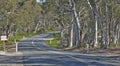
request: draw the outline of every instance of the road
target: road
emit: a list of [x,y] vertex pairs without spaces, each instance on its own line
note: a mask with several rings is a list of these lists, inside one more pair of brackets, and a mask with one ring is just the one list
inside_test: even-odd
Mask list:
[[22,40],[19,44],[19,49],[18,49],[20,53],[21,54],[11,55],[12,56],[6,55],[0,55],[0,66],[120,66],[120,56],[109,56],[89,54],[77,53],[69,52],[56,49],[51,48],[48,46],[46,44],[43,40],[39,40],[38,38],[45,38],[49,37],[50,34],[40,34],[42,35],[38,35],[31,38]]

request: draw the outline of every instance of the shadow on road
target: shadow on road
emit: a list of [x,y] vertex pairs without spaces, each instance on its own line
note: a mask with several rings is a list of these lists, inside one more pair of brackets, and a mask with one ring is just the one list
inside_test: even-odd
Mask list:
[[[41,40],[36,40],[38,39],[34,40],[26,39],[24,40],[22,40],[19,44],[19,49],[18,49],[21,53],[22,51],[22,55],[17,56],[19,55],[10,56],[0,55],[0,66],[3,65],[7,64],[9,66],[8,64],[22,64],[21,66],[119,66],[120,64],[120,56],[98,56],[86,54],[77,53],[67,52],[51,48],[48,46],[47,46],[45,42]],[[42,35],[38,35],[33,37],[34,39],[37,38],[42,37],[46,38],[50,36],[52,34],[40,34]],[[16,65],[12,65],[14,66]]]

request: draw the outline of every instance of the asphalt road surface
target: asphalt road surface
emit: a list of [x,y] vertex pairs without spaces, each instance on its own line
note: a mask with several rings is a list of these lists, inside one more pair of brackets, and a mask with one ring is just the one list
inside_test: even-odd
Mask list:
[[19,44],[19,48],[18,50],[20,54],[10,55],[0,55],[0,66],[120,66],[120,56],[109,56],[99,55],[78,53],[67,52],[65,51],[55,49],[48,47],[44,41],[42,40],[37,39],[40,38],[46,38],[50,36],[50,34],[40,34],[42,35],[38,35],[31,38],[22,40]]

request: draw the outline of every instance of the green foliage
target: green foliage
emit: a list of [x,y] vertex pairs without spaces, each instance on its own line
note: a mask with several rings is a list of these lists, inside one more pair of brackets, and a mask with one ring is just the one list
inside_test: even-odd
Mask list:
[[115,6],[113,12],[115,17],[119,17],[120,19],[120,5],[118,4],[116,5]]
[[53,34],[52,37],[53,38],[55,39],[51,41],[51,43],[50,45],[50,41],[46,41],[46,42],[48,45],[49,46],[55,48],[57,48],[60,44],[60,34]]
[[118,44],[113,44],[109,47],[112,48],[120,48],[120,43]]
[[58,40],[52,40],[50,45],[50,41],[46,41],[46,42],[48,45],[49,46],[53,48],[57,48],[60,44],[60,41]]
[[[8,41],[5,41],[6,46],[7,45],[12,44],[16,43],[15,42],[15,41],[18,42],[22,40],[20,39],[24,39],[22,38],[27,37],[28,38],[33,36],[37,34],[35,33],[25,33],[23,34],[17,34],[16,36],[12,36],[8,38]],[[3,44],[4,42],[2,41],[0,41],[0,50],[4,49],[3,48]]]
[[[42,33],[51,31],[60,30],[61,28],[65,28],[66,29],[64,33],[66,34],[65,39],[66,39],[69,37],[68,34],[70,25],[69,24],[71,16],[72,10],[70,5],[69,0],[46,0],[46,2],[42,5],[41,5],[37,3],[36,4],[36,0],[0,0],[0,35],[6,32],[6,26],[8,25],[10,26],[9,31],[10,29],[10,33],[12,33],[14,28],[13,25],[14,23],[16,27],[15,27],[14,33],[15,32],[17,36],[13,37],[10,37],[8,42],[5,43],[8,44],[9,44],[15,41],[14,40],[15,38],[18,42],[23,36],[32,36],[31,33],[33,33],[35,29],[35,28],[39,21],[43,22],[39,24],[38,29],[36,32],[38,33]],[[83,44],[89,43],[94,40],[94,32],[95,24],[94,18],[91,14],[91,12],[87,5],[86,0],[75,0],[75,6],[81,27],[81,31]],[[108,5],[110,19],[110,23],[113,23],[109,26],[113,28],[110,29],[110,32],[113,32],[113,35],[115,30],[118,32],[119,31],[115,28],[116,26],[114,25],[118,24],[120,16],[120,4],[117,3],[117,0],[106,0],[106,4]],[[105,31],[106,26],[105,25],[105,13],[106,15],[105,8],[105,4],[104,0],[89,0],[91,5],[92,5],[94,12],[97,10],[96,8],[96,4],[99,12],[99,19],[101,16],[101,19],[103,23],[103,30]],[[60,37],[60,35],[53,35],[53,38],[57,39],[50,45],[59,45]],[[98,22],[98,32],[99,36],[101,34],[100,30],[100,22]],[[100,40],[98,41],[100,44]],[[2,44],[1,40],[0,43],[1,44]],[[97,38],[99,39],[101,38]],[[66,41],[68,40],[64,40]],[[96,1],[98,2],[95,2]],[[74,23],[74,20],[73,21]]]
[[[33,32],[36,25],[35,21],[36,17],[36,16],[40,15],[38,16],[42,16],[41,13],[42,9],[40,5],[38,3],[37,4],[35,0],[1,0],[0,3],[1,4],[0,9],[0,16],[1,20],[0,21],[0,26],[2,26],[4,30],[2,31],[6,31],[6,25],[8,25],[12,26],[12,24],[15,24],[16,26],[16,31],[17,29],[16,33],[24,33],[22,32],[27,33]],[[9,30],[13,29],[13,27],[10,27]],[[2,16],[3,16],[2,19],[1,16]]]
[[[6,40],[5,43],[6,44],[11,44],[15,42],[15,41],[18,42],[24,37],[32,37],[33,35],[37,35],[35,34],[28,34],[24,33],[26,34],[21,34],[14,36],[9,37],[7,42]],[[3,41],[0,41],[0,44],[3,44]]]

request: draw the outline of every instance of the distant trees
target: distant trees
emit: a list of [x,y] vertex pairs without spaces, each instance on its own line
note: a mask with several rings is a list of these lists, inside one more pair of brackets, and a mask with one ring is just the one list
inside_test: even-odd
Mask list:
[[[1,3],[0,10],[0,29],[1,29],[0,33],[3,34],[1,33],[7,34],[14,33],[13,31],[18,34],[19,33],[45,32],[52,31],[61,30],[61,45],[68,47],[72,47],[83,48],[87,45],[88,46],[104,48],[108,48],[113,44],[115,44],[117,46],[120,42],[120,0],[77,0],[47,0],[42,4],[37,3],[36,0],[0,0],[0,5]],[[16,27],[16,29],[13,28]]]
[[34,32],[36,26],[38,21],[36,20],[39,19],[42,17],[41,11],[42,13],[42,9],[41,7],[38,3],[37,4],[35,0],[1,0],[0,3],[1,4],[0,9],[0,24],[2,31],[1,29],[0,34],[4,34],[9,35],[14,33],[18,34],[23,33],[29,33]]
[[[120,36],[119,38],[120,31],[119,27],[120,23],[119,18],[120,17],[119,12],[120,12],[119,8],[120,4],[119,5],[119,0],[111,1],[113,0],[59,0],[53,1],[55,0],[49,0],[48,2],[47,0],[45,4],[43,4],[43,8],[45,11],[44,15],[47,21],[45,22],[50,24],[49,25],[49,26],[53,27],[54,24],[61,26],[58,28],[58,26],[54,26],[54,28],[62,29],[65,29],[64,33],[65,41],[64,39],[65,43],[67,41],[66,46],[69,47],[77,47],[81,48],[88,44],[89,46],[96,47],[100,46],[100,48],[108,48],[113,44],[119,43],[120,41]],[[48,16],[49,15],[51,16]]]

